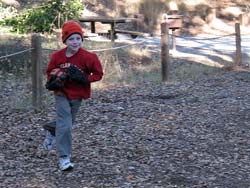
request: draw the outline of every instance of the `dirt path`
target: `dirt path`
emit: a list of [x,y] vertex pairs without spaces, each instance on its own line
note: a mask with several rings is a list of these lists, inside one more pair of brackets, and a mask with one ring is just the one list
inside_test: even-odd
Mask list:
[[108,90],[94,92],[92,99],[82,106],[74,131],[73,160],[77,166],[71,173],[62,173],[58,170],[55,152],[46,152],[40,146],[45,135],[40,125],[46,119],[53,109],[39,113],[11,111],[1,108],[0,151],[0,177],[1,187],[36,188],[49,187],[53,188],[62,187],[78,188],[111,187],[123,188],[136,187],[163,187],[176,188],[191,187],[202,188],[206,187],[211,188],[218,187],[225,188],[250,187],[250,165],[249,161],[250,151],[250,133],[249,129],[250,111],[250,90],[248,89],[250,74],[246,72],[232,72],[220,71],[218,74],[204,77],[199,80],[165,85],[154,85],[145,83],[137,86],[115,88]]

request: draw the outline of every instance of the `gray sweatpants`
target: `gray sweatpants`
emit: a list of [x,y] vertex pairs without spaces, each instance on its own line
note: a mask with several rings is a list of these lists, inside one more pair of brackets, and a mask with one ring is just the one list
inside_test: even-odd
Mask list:
[[71,155],[72,141],[72,126],[75,120],[76,116],[82,101],[81,99],[71,100],[67,99],[66,95],[61,94],[59,95],[55,95],[56,109],[56,144],[58,157],[68,157]]

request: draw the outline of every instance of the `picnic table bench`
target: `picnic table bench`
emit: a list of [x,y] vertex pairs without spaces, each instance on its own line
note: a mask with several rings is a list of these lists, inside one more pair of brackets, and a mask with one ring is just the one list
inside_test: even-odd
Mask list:
[[116,24],[132,22],[132,21],[137,19],[133,18],[126,18],[122,17],[120,18],[104,17],[81,17],[83,18],[79,18],[79,22],[84,22],[82,23],[89,22],[91,23],[91,33],[96,33],[96,29],[95,24],[97,22],[99,22],[103,24],[109,24],[111,28],[110,29],[111,42],[115,40],[115,28]]
[[144,37],[148,37],[151,35],[149,33],[145,33],[137,31],[124,30],[118,29],[114,29],[114,34],[118,33],[127,34],[131,35],[132,38],[139,36]]

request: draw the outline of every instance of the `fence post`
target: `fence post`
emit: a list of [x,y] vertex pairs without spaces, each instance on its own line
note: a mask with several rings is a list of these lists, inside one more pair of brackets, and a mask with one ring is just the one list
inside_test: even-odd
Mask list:
[[168,42],[169,44],[168,26],[166,22],[162,22],[164,23],[161,23],[161,56],[162,72],[162,81],[164,82],[168,81],[169,77],[169,46]]
[[176,52],[176,34],[175,29],[172,29],[172,48],[173,52]]
[[37,109],[41,108],[42,104],[42,63],[41,59],[42,55],[41,40],[41,38],[39,34],[33,34],[31,40],[32,48],[33,48],[31,53],[32,55],[31,59],[32,63],[32,105]]
[[242,60],[241,45],[241,38],[240,27],[240,23],[237,21],[235,24],[236,41],[236,64],[237,66],[241,66],[242,64]]

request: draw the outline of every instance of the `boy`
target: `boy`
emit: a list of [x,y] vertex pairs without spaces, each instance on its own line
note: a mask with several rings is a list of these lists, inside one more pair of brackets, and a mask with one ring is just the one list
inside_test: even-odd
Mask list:
[[83,40],[83,32],[81,26],[76,22],[71,20],[64,23],[62,27],[62,41],[67,47],[53,53],[47,68],[46,72],[48,80],[46,84],[46,89],[54,91],[56,111],[56,121],[48,123],[43,127],[48,131],[44,143],[45,148],[51,149],[55,139],[56,142],[57,154],[59,158],[59,166],[60,170],[64,171],[72,169],[74,165],[70,160],[71,156],[72,138],[72,125],[74,121],[82,100],[90,98],[91,94],[91,82],[102,80],[103,72],[102,66],[96,54],[87,51],[81,47]]

